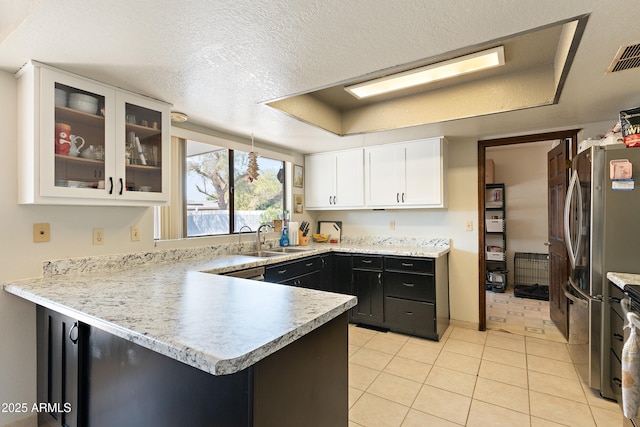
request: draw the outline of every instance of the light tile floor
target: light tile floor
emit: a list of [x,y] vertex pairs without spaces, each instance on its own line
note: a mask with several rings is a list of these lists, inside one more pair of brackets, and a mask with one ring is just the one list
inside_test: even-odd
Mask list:
[[548,303],[534,300],[522,300],[506,294],[487,295],[488,315],[496,318],[489,325],[492,329],[483,332],[450,326],[439,342],[388,332],[380,332],[349,325],[349,427],[485,426],[498,427],[593,426],[622,427],[622,415],[617,403],[602,399],[580,380],[578,365],[574,365],[570,349],[555,327],[544,322],[548,317]]

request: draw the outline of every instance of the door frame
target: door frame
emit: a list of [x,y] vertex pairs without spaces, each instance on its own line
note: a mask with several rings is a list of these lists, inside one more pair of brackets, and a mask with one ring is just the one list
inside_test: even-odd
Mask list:
[[482,331],[486,330],[486,313],[485,254],[484,250],[485,244],[485,225],[484,220],[485,202],[484,198],[485,190],[485,172],[486,148],[509,145],[543,141],[571,138],[574,143],[571,146],[571,158],[577,153],[577,140],[578,132],[582,129],[571,129],[567,130],[502,138],[482,140],[478,140],[478,151],[477,155],[478,161],[478,251],[479,268],[478,273],[479,311],[479,330]]

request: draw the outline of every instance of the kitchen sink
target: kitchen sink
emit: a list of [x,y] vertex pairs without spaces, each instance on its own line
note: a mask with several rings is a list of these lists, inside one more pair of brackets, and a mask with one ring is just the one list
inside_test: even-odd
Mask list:
[[306,248],[292,247],[278,247],[276,248],[272,248],[267,250],[271,252],[288,253],[296,253],[305,251],[310,250]]
[[261,251],[255,251],[243,253],[239,253],[239,255],[258,257],[272,257],[281,256],[285,255],[281,252],[277,252],[264,250],[259,250]]
[[263,249],[265,250],[247,252],[243,253],[239,253],[239,255],[251,256],[258,257],[271,257],[282,256],[286,254],[303,252],[309,250],[305,248],[289,247],[275,247],[277,248]]

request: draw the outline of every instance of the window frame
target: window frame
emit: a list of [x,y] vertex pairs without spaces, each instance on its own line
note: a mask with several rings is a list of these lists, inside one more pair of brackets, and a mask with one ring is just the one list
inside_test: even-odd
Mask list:
[[[235,231],[235,198],[233,193],[229,195],[229,228],[228,233],[193,236],[187,236],[186,193],[186,140],[192,140],[229,150],[229,176],[233,178],[233,151],[251,152],[252,146],[250,140],[220,136],[172,126],[172,150],[181,155],[173,157],[174,161],[172,168],[180,176],[172,181],[172,202],[170,206],[165,206],[157,211],[158,222],[161,226],[156,225],[156,229],[162,231],[156,240],[206,238],[238,235],[240,233]],[[291,212],[292,189],[291,184],[291,176],[294,159],[292,155],[279,152],[258,143],[253,150],[261,157],[283,162],[285,179],[282,188],[283,210]],[[165,216],[180,218],[181,230],[169,233],[163,231],[167,228],[165,222]],[[230,190],[235,187],[231,185]]]

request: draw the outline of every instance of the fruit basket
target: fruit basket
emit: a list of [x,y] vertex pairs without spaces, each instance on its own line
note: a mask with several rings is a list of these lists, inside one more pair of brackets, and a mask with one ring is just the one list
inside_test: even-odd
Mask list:
[[312,237],[315,242],[322,243],[326,242],[329,240],[329,236],[324,234],[319,234],[315,233],[317,234],[313,234]]

